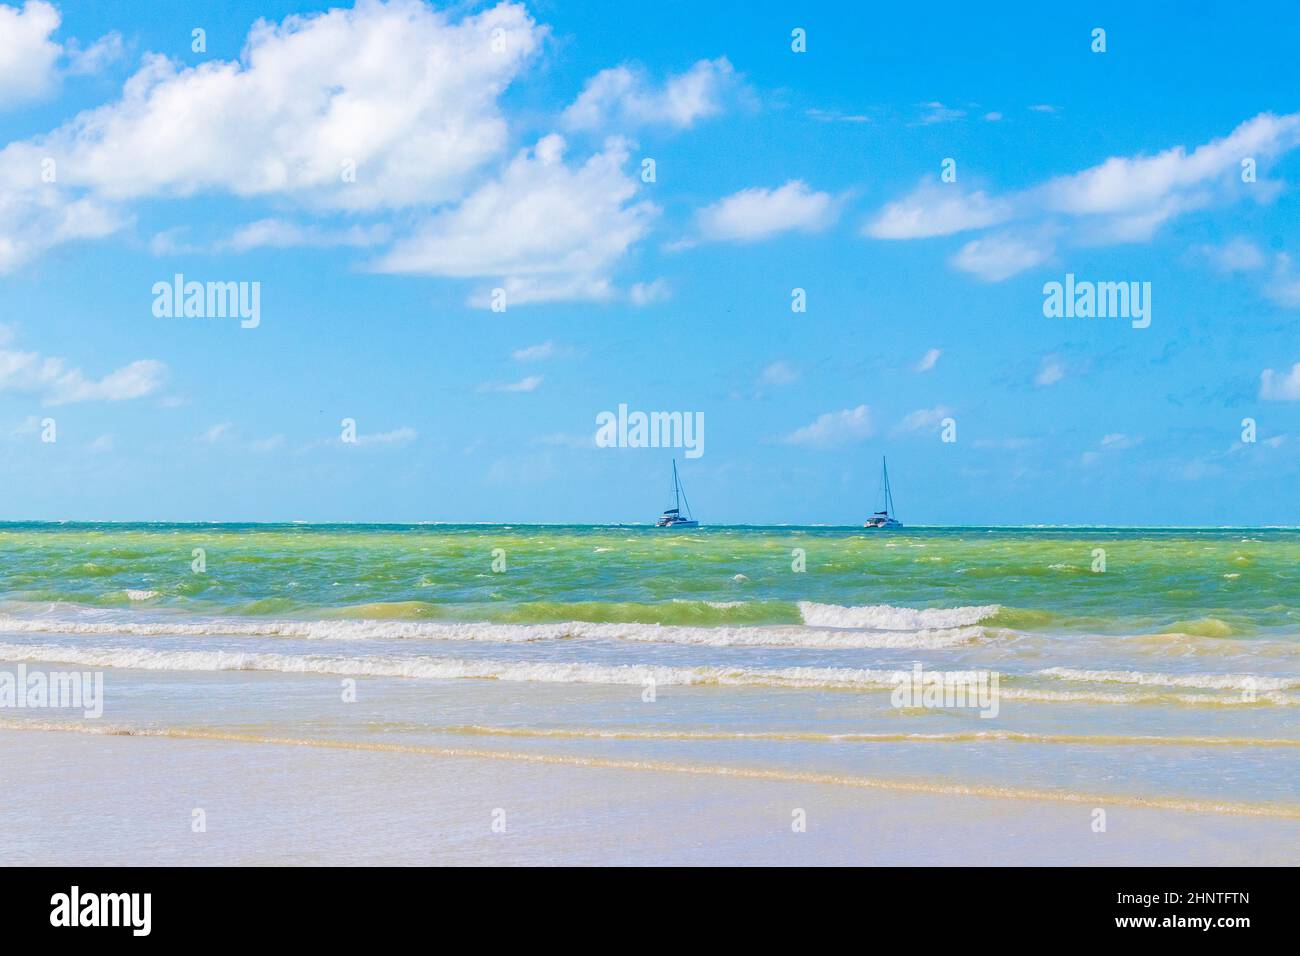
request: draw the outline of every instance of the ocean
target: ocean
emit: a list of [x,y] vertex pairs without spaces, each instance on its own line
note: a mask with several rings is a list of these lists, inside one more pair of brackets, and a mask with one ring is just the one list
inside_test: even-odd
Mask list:
[[[219,744],[223,765],[239,780],[277,747],[313,750],[319,762],[350,752],[484,768],[464,793],[508,776],[524,788],[572,768],[546,801],[531,793],[532,861],[571,860],[555,835],[569,825],[565,807],[614,785],[635,789],[645,817],[645,789],[666,788],[661,813],[680,814],[682,780],[705,796],[754,780],[767,796],[730,797],[755,814],[785,788],[908,802],[938,797],[944,808],[926,819],[951,831],[968,807],[1014,803],[1051,808],[1079,832],[1078,860],[1091,861],[1086,843],[1107,832],[1096,813],[1158,812],[1171,819],[1251,820],[1267,827],[1256,842],[1273,862],[1300,862],[1300,531],[1278,529],[922,528],[735,527],[665,530],[634,526],[55,524],[0,524],[0,673],[91,672],[103,675],[102,712],[0,700],[0,730],[45,752],[68,734],[108,738],[126,768],[136,752],[157,768],[159,742]],[[258,862],[247,846],[231,843],[219,861]],[[732,835],[724,858],[746,859],[747,837]],[[395,839],[375,860],[403,859],[409,843]],[[316,836],[280,850],[307,861]],[[665,833],[664,821],[637,818],[622,825]],[[516,859],[481,847],[462,861]],[[52,778],[30,805],[47,807],[57,790]],[[117,856],[131,862],[133,837],[118,835]],[[771,811],[784,833],[796,808]],[[1171,836],[1167,858],[1182,860]]]

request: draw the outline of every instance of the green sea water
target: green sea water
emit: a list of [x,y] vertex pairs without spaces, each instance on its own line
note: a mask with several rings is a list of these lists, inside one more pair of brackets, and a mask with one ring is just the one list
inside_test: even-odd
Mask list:
[[634,527],[306,525],[0,524],[0,601],[227,615],[542,623],[576,621],[688,625],[801,624],[800,601],[848,608],[874,604],[917,609],[997,605],[997,614],[983,623],[1015,628],[1140,633],[1174,630],[1205,637],[1300,634],[1300,532],[1288,530],[1034,529],[955,528],[879,532],[845,528],[709,528],[683,532]]

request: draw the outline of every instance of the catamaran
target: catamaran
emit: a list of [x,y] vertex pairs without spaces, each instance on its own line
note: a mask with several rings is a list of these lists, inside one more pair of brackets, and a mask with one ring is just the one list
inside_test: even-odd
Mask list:
[[[672,468],[674,507],[665,510],[656,523],[656,527],[665,528],[691,528],[698,527],[698,521],[693,519],[677,471],[674,458]],[[685,505],[685,513],[683,517],[682,506]]]
[[876,512],[864,523],[864,527],[876,529],[891,528],[901,528],[902,524],[893,517],[894,507],[887,468],[886,460],[882,456],[882,479],[883,483],[884,509]]

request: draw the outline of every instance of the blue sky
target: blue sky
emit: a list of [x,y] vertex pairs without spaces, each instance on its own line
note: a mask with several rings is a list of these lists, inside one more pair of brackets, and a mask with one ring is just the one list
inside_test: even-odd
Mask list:
[[[671,450],[594,447],[595,416],[618,407],[705,414],[705,455],[681,464],[696,515],[707,523],[859,523],[876,505],[880,455],[888,455],[899,515],[907,524],[1300,524],[1300,200],[1300,20],[1291,4],[1093,4],[1062,12],[1026,2],[992,14],[949,3],[910,10],[827,3],[793,15],[780,4],[482,5],[233,3],[199,11],[179,2],[0,5],[0,472],[6,519],[454,521],[649,521],[664,507]],[[1151,327],[1136,330],[1126,318],[1044,318],[1043,286],[1070,273],[1082,280],[1151,283]],[[157,318],[152,287],[179,272],[192,281],[260,282],[260,325],[246,330],[229,317]],[[359,442],[340,441],[342,419],[356,420]],[[806,289],[807,312],[791,312],[793,288]],[[488,308],[493,289],[506,289],[504,313]],[[1256,181],[1242,182],[1241,159],[1255,160]],[[942,419],[956,422],[956,442],[941,441]],[[791,50],[793,29],[806,30],[806,52]],[[1246,417],[1256,420],[1256,442],[1241,441]]]

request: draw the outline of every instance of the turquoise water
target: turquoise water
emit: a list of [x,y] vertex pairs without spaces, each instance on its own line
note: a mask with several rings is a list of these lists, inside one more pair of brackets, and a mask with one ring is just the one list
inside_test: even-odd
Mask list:
[[[462,743],[587,759],[679,760],[803,773],[870,775],[927,786],[1018,787],[1061,793],[1265,805],[1268,813],[1300,815],[1300,734],[1300,531],[1248,529],[994,529],[712,528],[668,532],[644,527],[0,524],[0,661],[105,672],[104,726],[160,732],[296,735],[441,746]],[[936,674],[997,673],[999,707],[901,705],[893,698],[897,676],[917,666]],[[3,711],[35,728],[66,714]],[[365,689],[357,701],[343,702],[339,689],[350,681]]]

